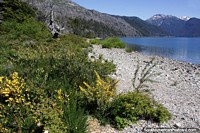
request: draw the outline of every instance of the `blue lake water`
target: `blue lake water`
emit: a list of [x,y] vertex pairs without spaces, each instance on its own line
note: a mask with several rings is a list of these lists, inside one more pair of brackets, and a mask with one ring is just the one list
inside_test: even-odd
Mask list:
[[120,39],[123,41],[127,44],[127,47],[132,48],[136,51],[141,52],[145,54],[151,55],[155,55],[169,58],[173,59],[187,62],[195,64],[200,64],[200,38],[170,38],[154,37],[136,38],[130,38],[126,37]]

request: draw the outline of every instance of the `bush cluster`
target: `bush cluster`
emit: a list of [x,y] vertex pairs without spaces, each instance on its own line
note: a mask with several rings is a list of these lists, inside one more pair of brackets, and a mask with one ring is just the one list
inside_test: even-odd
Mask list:
[[134,50],[131,48],[126,48],[125,51],[129,53],[130,53]]
[[[86,40],[78,36],[70,34],[65,36],[63,36],[56,40],[52,39],[45,25],[37,21],[32,17],[28,17],[19,22],[16,18],[5,19],[5,20],[0,27],[1,40],[0,45],[0,74],[5,75],[0,78],[1,82],[0,89],[1,94],[0,97],[0,114],[1,112],[0,126],[1,132],[38,132],[38,133],[46,131],[58,133],[63,132],[86,132],[87,120],[85,108],[80,107],[79,86],[83,84],[84,81],[90,84],[95,82],[95,69],[101,75],[107,75],[115,70],[115,66],[109,62],[102,63],[101,59],[92,62],[88,59],[89,45]],[[20,80],[19,74],[25,80]],[[11,74],[11,79],[7,81],[9,78]],[[18,80],[14,79],[16,76]],[[106,76],[103,77],[105,80]]]
[[[40,92],[34,92],[32,89],[28,88],[28,86],[23,79],[19,77],[17,72],[15,72],[9,77],[1,76],[0,79],[0,119],[1,117],[0,126],[0,132],[41,132],[45,130],[45,129],[51,132],[61,132],[68,131],[65,129],[67,129],[62,120],[63,109],[62,108],[62,100],[64,99],[64,95],[60,93],[59,89],[56,94],[55,92],[54,98],[51,98],[45,97],[45,94],[38,88],[37,91],[39,91],[40,90]],[[66,98],[64,102],[67,102]]]
[[85,82],[83,82],[86,87],[87,88],[82,88],[84,87],[80,86],[80,89],[84,94],[87,101],[84,104],[91,107],[96,111],[103,115],[105,115],[105,111],[107,110],[107,107],[110,103],[112,99],[115,95],[115,93],[117,81],[110,79],[105,80],[107,81],[102,80],[102,79],[96,71],[95,70],[96,78],[96,83],[92,86],[91,86]]
[[125,43],[123,42],[118,38],[107,38],[101,42],[103,48],[125,48]]
[[101,44],[101,40],[99,39],[91,39],[90,42],[92,44]]
[[118,38],[112,37],[108,37],[110,38],[107,38],[103,40],[95,39],[93,39],[89,42],[92,44],[101,44],[103,48],[125,48],[126,44]]
[[9,37],[11,39],[15,39],[28,40],[33,39],[37,41],[37,40],[42,39],[49,38],[51,35],[47,29],[46,30],[46,25],[42,23],[38,22],[33,18],[29,18],[20,23],[15,20],[10,21],[6,21],[3,23],[2,24],[1,31],[5,32],[3,33],[11,35],[6,37]]
[[[7,127],[8,126],[11,125],[13,125],[13,129],[14,128],[19,131],[23,129],[20,129],[23,127],[24,123],[23,121],[29,120],[30,116],[26,115],[26,113],[30,112],[33,107],[33,106],[30,101],[30,96],[28,93],[27,87],[26,89],[24,80],[19,78],[18,73],[16,73],[16,72],[11,75],[11,79],[10,79],[7,77],[1,76],[0,79],[0,109],[1,107],[0,114],[0,121],[1,119],[0,127],[2,127],[0,130],[2,132],[7,132],[9,131]],[[3,125],[8,125],[6,126]]]
[[167,121],[171,119],[171,115],[166,108],[159,104],[154,100],[149,97],[149,95],[141,93],[142,92],[131,92],[127,94],[121,94],[119,95],[114,99],[110,108],[110,114],[113,119],[115,119],[116,126],[120,129],[123,128],[131,123],[141,119],[145,120],[149,120],[160,123],[161,122],[162,123]]

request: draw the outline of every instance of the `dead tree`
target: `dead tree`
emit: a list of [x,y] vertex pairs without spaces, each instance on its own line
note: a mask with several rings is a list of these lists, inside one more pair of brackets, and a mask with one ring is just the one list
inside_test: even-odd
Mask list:
[[42,20],[46,22],[47,25],[49,30],[51,33],[53,37],[54,38],[58,38],[58,37],[64,29],[63,27],[59,26],[59,25],[55,20],[55,15],[56,17],[55,12],[56,12],[55,9],[56,6],[54,5],[59,5],[59,2],[62,0],[22,0],[20,1],[24,1],[37,8],[41,11],[43,11],[40,17],[42,17]]
[[53,37],[54,38],[58,38],[58,37],[61,33],[62,29],[63,30],[65,29],[60,27],[62,26],[59,26],[56,22],[54,18],[54,5],[52,1],[50,3],[50,18],[49,22],[48,27]]
[[55,22],[54,18],[54,14],[53,7],[51,9],[50,17],[50,21],[48,25],[48,27],[53,37],[54,38],[58,38],[59,35],[61,30],[60,26],[57,26],[59,25]]

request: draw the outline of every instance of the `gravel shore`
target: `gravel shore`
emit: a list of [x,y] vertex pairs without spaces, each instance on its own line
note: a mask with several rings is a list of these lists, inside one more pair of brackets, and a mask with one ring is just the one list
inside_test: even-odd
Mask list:
[[[140,132],[144,131],[144,128],[173,128],[175,132],[179,128],[196,128],[200,129],[200,66],[195,65],[183,62],[176,61],[169,59],[161,57],[144,55],[140,53],[136,52],[128,53],[123,49],[102,49],[100,45],[93,45],[93,51],[90,55],[97,57],[101,54],[105,60],[112,61],[117,67],[116,73],[114,73],[110,76],[115,79],[119,80],[117,88],[117,93],[126,93],[134,90],[132,86],[132,79],[139,60],[140,67],[144,67],[147,62],[154,58],[158,65],[152,69],[152,72],[161,74],[151,78],[154,80],[159,82],[157,83],[148,83],[149,88],[143,88],[151,90],[151,94],[158,102],[163,104],[171,113],[173,117],[168,123],[160,124],[153,123],[145,121],[140,121],[136,124],[131,125],[122,131],[113,131],[116,132],[121,132],[125,133]],[[187,129],[182,129],[183,131]]]

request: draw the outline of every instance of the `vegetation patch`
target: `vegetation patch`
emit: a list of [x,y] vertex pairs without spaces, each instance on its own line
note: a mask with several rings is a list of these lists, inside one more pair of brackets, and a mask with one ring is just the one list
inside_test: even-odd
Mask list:
[[95,113],[99,113],[100,115],[105,117],[107,109],[108,109],[108,105],[110,104],[112,99],[115,95],[115,93],[117,81],[113,80],[109,78],[105,79],[107,80],[105,82],[95,70],[96,78],[96,83],[94,85],[90,85],[85,82],[84,81],[84,86],[86,86],[86,88],[81,86],[80,85],[80,89],[85,96],[86,101],[85,99],[84,105],[85,105],[89,108],[89,112]]
[[101,44],[101,40],[99,39],[91,39],[90,42],[92,44]]
[[159,104],[154,100],[149,97],[149,95],[141,93],[142,92],[131,92],[127,94],[121,94],[116,97],[113,101],[110,108],[110,112],[111,118],[115,120],[116,127],[119,129],[121,129],[133,122],[138,122],[136,121],[142,119],[146,120],[149,120],[160,123],[161,122],[162,123],[167,121],[171,119],[171,115],[166,108]]
[[134,50],[131,48],[125,48],[125,50],[126,52],[130,53]]
[[123,42],[118,38],[107,38],[101,42],[103,48],[125,48],[125,43]]

